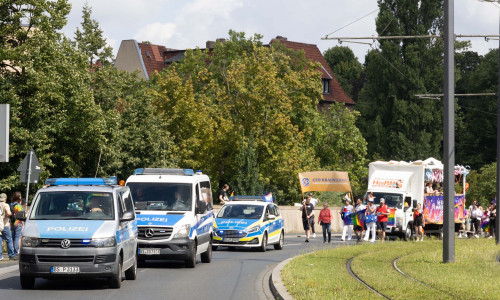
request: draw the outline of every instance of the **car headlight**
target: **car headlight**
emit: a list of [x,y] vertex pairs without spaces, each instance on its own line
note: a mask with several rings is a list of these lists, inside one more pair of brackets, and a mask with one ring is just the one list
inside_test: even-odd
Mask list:
[[112,247],[116,246],[116,238],[114,237],[110,237],[108,238],[94,238],[90,241],[90,245],[94,247],[100,248],[101,247]]
[[395,225],[399,226],[403,224],[403,218],[401,217],[399,217],[395,220],[397,220],[397,224]]
[[40,238],[26,237],[22,237],[21,243],[22,247],[38,247],[40,244],[41,243],[41,239]]
[[177,231],[174,235],[174,238],[179,238],[188,237],[189,235],[191,226],[187,224],[179,227],[178,227]]
[[251,227],[246,230],[248,233],[252,233],[256,232],[260,230],[260,225],[255,226]]

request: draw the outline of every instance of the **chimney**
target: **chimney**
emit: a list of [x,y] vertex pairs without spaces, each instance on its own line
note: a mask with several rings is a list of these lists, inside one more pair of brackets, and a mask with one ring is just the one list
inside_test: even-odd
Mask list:
[[282,36],[277,36],[276,39],[280,41],[287,41],[287,38]]
[[206,48],[209,49],[213,49],[215,46],[215,42],[213,41],[207,41],[206,44]]
[[216,42],[225,43],[226,39],[224,38],[220,38],[216,39]]

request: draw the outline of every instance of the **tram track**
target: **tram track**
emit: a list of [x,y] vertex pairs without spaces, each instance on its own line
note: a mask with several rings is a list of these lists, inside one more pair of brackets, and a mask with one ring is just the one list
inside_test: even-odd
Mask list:
[[366,287],[373,292],[386,299],[392,299],[387,296],[383,294],[379,291],[373,287],[368,284],[358,276],[357,277],[356,273],[352,270],[351,265],[352,262],[356,256],[349,259],[346,264],[347,272],[348,270],[349,274],[361,283]]

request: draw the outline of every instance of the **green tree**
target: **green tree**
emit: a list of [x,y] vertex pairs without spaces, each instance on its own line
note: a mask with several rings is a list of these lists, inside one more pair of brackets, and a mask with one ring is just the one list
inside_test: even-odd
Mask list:
[[477,171],[473,171],[466,177],[470,187],[466,193],[467,204],[471,204],[473,200],[477,200],[484,208],[495,198],[496,190],[496,162],[489,164],[484,166]]
[[97,21],[91,18],[92,9],[86,2],[82,10],[83,20],[81,24],[82,28],[81,31],[78,27],[75,33],[75,39],[78,49],[86,55],[89,61],[90,68],[94,67],[94,62],[97,58],[104,65],[112,63],[112,48],[106,45],[106,40],[103,36],[103,31],[101,30]]
[[356,99],[359,91],[360,85],[359,83],[363,68],[362,64],[358,60],[351,49],[345,46],[336,46],[326,50],[323,54],[328,64],[339,81],[342,87],[347,94]]
[[[442,93],[443,71],[442,63],[443,43],[441,39],[405,39],[401,40],[381,40],[379,49],[370,51],[365,59],[366,71],[366,82],[361,93],[356,108],[362,113],[357,123],[368,143],[368,153],[371,158],[402,160],[411,160],[424,159],[431,156],[439,158],[441,154],[442,126],[442,101],[415,98],[414,94],[435,93]],[[405,0],[379,0],[379,13],[375,23],[379,36],[404,35],[416,35],[439,34],[443,22],[442,11],[443,1],[425,0],[421,1]]]

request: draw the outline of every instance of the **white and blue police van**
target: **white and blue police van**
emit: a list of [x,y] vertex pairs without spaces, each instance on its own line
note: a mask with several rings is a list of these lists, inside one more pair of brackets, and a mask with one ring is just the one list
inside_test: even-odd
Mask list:
[[284,243],[284,221],[276,204],[267,201],[265,196],[235,196],[230,198],[230,201],[223,205],[217,214],[214,220],[214,226],[213,249],[215,250],[221,246],[232,248],[238,247],[257,248],[264,253],[269,245],[273,244],[276,250],[282,250]]
[[171,260],[184,260],[186,267],[195,268],[197,255],[201,255],[201,262],[210,263],[212,255],[212,242],[213,204],[211,188],[209,177],[201,172],[189,169],[144,168],[135,170],[134,174],[127,179],[126,185],[130,188],[136,212],[139,231],[138,247],[139,261],[166,259]]
[[138,232],[134,209],[129,188],[125,186],[116,185],[116,177],[110,178],[67,178],[47,179],[44,188],[38,190],[28,213],[21,211],[16,214],[17,219],[25,222],[21,240],[19,260],[20,281],[23,289],[34,289],[35,278],[61,278],[78,277],[107,278],[110,288],[120,288],[124,269],[126,280],[135,280],[137,271],[137,240]]

